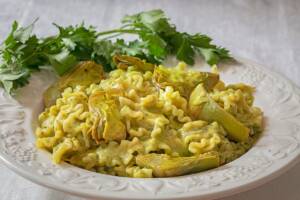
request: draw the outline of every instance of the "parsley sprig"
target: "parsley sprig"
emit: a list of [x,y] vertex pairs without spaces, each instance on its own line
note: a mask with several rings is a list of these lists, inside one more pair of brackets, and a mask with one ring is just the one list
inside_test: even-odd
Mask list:
[[[116,54],[124,54],[141,58],[153,63],[161,63],[169,55],[175,55],[177,59],[185,62],[190,65],[194,64],[194,59],[197,54],[202,56],[209,65],[213,65],[222,60],[231,58],[228,50],[217,46],[211,43],[212,39],[205,35],[201,34],[192,34],[177,31],[175,26],[171,24],[162,10],[152,10],[132,15],[127,15],[122,20],[122,25],[120,28],[107,31],[97,32],[95,28],[91,26],[87,27],[83,24],[64,27],[54,24],[58,29],[58,35],[41,38],[32,33],[36,20],[27,27],[20,27],[17,22],[13,23],[11,32],[0,47],[0,84],[7,92],[12,93],[17,89],[26,85],[32,72],[40,70],[42,66],[52,66],[55,72],[61,75],[68,71],[78,62],[84,60],[92,60],[103,65],[106,72],[114,69],[115,67],[112,61],[112,56]],[[130,41],[126,41],[118,36],[129,34],[135,35],[137,39]]]

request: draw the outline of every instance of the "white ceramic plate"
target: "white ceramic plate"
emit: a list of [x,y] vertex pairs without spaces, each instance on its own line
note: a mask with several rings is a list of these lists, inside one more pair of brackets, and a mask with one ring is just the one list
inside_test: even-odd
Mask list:
[[34,75],[29,85],[20,91],[15,101],[0,89],[0,156],[7,166],[24,177],[45,186],[59,190],[86,197],[117,199],[205,199],[216,198],[247,190],[260,185],[279,175],[292,166],[299,159],[300,149],[300,90],[292,85],[292,83],[278,75],[268,71],[258,65],[243,59],[238,59],[239,63],[230,64],[221,68],[221,77],[226,83],[243,82],[256,86],[257,90],[255,104],[263,109],[265,117],[265,131],[255,146],[239,159],[218,168],[204,172],[178,177],[171,178],[139,179],[109,176],[87,171],[67,164],[52,165],[49,153],[36,149],[34,145],[34,129],[37,116],[42,110],[42,92],[54,79],[53,74],[45,71]]

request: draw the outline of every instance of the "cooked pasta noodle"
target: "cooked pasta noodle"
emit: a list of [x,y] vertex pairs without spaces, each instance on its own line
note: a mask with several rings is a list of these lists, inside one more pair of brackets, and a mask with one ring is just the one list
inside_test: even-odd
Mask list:
[[[259,108],[252,106],[253,100],[253,88],[244,84],[226,85],[219,80],[210,88],[203,82],[199,82],[197,72],[187,70],[184,64],[180,63],[175,69],[169,69],[162,66],[156,68],[160,70],[170,70],[174,75],[178,72],[178,79],[184,79],[183,82],[168,82],[168,76],[157,77],[156,69],[146,71],[140,70],[133,65],[129,65],[127,69],[117,69],[111,72],[99,83],[95,83],[85,86],[66,87],[54,105],[45,109],[39,116],[39,125],[36,131],[37,140],[36,145],[40,148],[46,149],[52,153],[52,158],[55,163],[65,161],[80,167],[97,172],[120,176],[139,177],[173,176],[193,172],[180,169],[185,165],[180,164],[182,158],[188,163],[193,159],[191,166],[207,162],[214,163],[218,165],[224,164],[238,157],[247,151],[253,144],[262,128],[262,113]],[[247,140],[239,141],[231,138],[231,129],[223,125],[221,120],[217,117],[208,120],[200,115],[202,107],[209,99],[217,103],[218,107],[228,113],[243,126],[248,129],[250,134]],[[178,90],[186,80],[184,76],[190,76],[191,78],[186,91]],[[158,155],[166,155],[143,163],[144,159]],[[200,84],[198,95],[191,96],[196,91],[195,87]],[[150,162],[155,161],[160,168],[153,167]],[[205,160],[215,158],[214,162]],[[196,165],[193,169],[198,169]]]

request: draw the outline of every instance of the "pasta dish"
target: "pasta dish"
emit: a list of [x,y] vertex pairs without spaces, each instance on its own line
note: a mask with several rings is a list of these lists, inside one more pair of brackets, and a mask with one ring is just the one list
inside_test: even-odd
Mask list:
[[36,130],[36,146],[52,153],[53,162],[58,164],[63,161],[88,170],[111,175],[141,178],[162,177],[169,177],[198,172],[214,168],[232,161],[245,153],[255,142],[262,130],[262,119],[263,115],[261,109],[253,106],[254,98],[254,87],[241,83],[225,85],[216,71],[210,72],[202,72],[188,69],[184,63],[180,63],[174,68],[148,63],[135,57],[116,55],[113,60],[117,68],[106,75],[101,66],[91,61],[80,62],[73,70],[62,77],[45,91],[44,96],[45,109],[39,116],[38,120],[39,124]]

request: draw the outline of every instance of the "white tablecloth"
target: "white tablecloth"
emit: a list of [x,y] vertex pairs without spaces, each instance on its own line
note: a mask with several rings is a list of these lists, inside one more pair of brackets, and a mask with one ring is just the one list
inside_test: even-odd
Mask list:
[[[234,55],[245,57],[261,63],[270,69],[278,72],[292,80],[295,84],[300,85],[300,1],[294,0],[251,0],[245,1],[237,0],[229,1],[213,0],[209,1],[183,0],[111,0],[100,1],[60,0],[52,0],[46,1],[30,0],[26,1],[20,0],[0,0],[0,40],[2,41],[9,31],[11,22],[16,19],[22,24],[27,24],[39,17],[35,32],[42,35],[52,33],[56,30],[50,23],[55,22],[62,25],[77,24],[83,21],[87,24],[96,25],[99,29],[106,29],[118,26],[120,18],[125,14],[156,8],[164,9],[178,29],[190,32],[202,32],[214,38],[215,43],[227,47]],[[26,180],[9,170],[0,162],[0,200],[83,200],[82,198],[73,196],[37,185]],[[272,181],[258,188],[222,199],[223,200],[265,200],[269,199],[276,200],[300,200],[300,163],[286,173]]]

